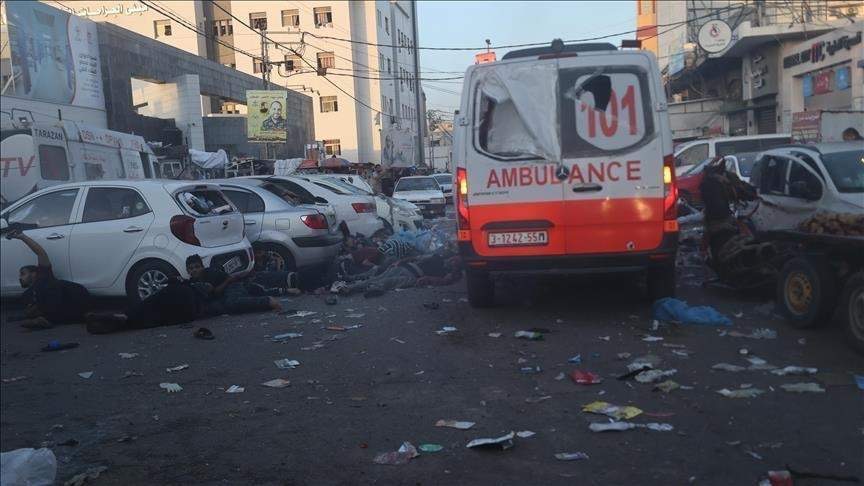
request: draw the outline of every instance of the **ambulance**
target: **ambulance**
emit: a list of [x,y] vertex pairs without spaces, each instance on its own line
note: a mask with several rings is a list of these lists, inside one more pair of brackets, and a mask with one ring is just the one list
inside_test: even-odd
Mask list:
[[646,276],[650,296],[655,299],[674,293],[678,232],[673,147],[666,102],[656,58],[650,51],[618,49],[607,43],[565,45],[557,39],[549,47],[512,51],[496,62],[473,65],[466,72],[460,107],[455,116],[453,158],[456,169],[455,195],[459,249],[464,262],[470,303],[478,308],[494,304],[494,276],[498,274],[549,274],[637,272]]

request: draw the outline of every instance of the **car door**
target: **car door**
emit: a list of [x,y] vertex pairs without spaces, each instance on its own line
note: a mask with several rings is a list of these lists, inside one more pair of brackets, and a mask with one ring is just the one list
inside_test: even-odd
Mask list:
[[754,223],[759,230],[791,229],[817,212],[825,195],[825,186],[821,177],[807,164],[799,158],[791,156],[771,155],[760,160],[761,167],[758,188],[762,200],[752,217]]
[[[3,218],[10,224],[18,223],[23,225],[25,234],[31,238],[45,250],[50,260],[54,275],[59,279],[71,279],[69,259],[69,244],[76,207],[81,190],[77,188],[68,188],[42,194],[32,198],[4,213]],[[1,282],[3,295],[16,295],[22,292],[18,279],[18,273],[21,266],[37,264],[37,257],[21,240],[10,240],[0,237],[0,259],[2,259]]]
[[258,240],[262,230],[264,213],[264,201],[257,195],[250,191],[234,186],[222,186],[222,191],[225,195],[238,209],[243,214],[246,235],[250,242],[254,242]]
[[70,258],[71,274],[74,280],[88,288],[97,289],[110,287],[122,273],[147,233],[154,220],[154,215],[143,196],[133,187],[89,187],[86,192],[79,222],[73,225],[70,242]]

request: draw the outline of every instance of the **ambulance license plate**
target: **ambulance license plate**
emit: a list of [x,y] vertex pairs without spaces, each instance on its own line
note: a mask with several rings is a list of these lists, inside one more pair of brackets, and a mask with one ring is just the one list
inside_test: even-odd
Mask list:
[[490,233],[488,236],[488,246],[492,247],[497,246],[521,246],[544,245],[548,244],[548,231],[526,231],[524,232],[512,232]]
[[239,256],[235,256],[223,264],[223,269],[226,273],[230,274],[241,268],[242,264],[242,260]]

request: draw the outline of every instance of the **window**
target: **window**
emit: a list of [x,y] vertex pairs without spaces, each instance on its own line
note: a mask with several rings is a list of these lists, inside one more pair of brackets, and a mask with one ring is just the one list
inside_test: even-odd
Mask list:
[[389,36],[390,32],[389,23],[389,19],[386,17],[385,16],[384,23],[385,31]]
[[337,96],[322,96],[319,98],[320,102],[320,110],[322,113],[331,112],[338,112],[338,105]]
[[701,164],[700,163],[708,158],[709,148],[708,143],[701,143],[689,147],[683,150],[676,158],[675,163],[676,167]]
[[385,58],[383,54],[379,53],[379,64],[378,69],[382,71],[383,71],[386,65]]
[[186,210],[193,215],[198,217],[219,215],[234,212],[231,206],[225,199],[220,191],[204,189],[195,189],[179,192],[176,196]]
[[262,73],[264,70],[264,64],[262,59],[258,58],[254,58],[253,61],[253,72],[256,73]]
[[220,36],[233,35],[233,27],[231,19],[225,19],[213,21],[213,36]]
[[257,195],[250,192],[238,189],[231,189],[223,188],[222,191],[224,195],[228,198],[241,213],[249,213],[264,212],[264,201]]
[[83,223],[133,218],[149,213],[150,209],[137,191],[127,188],[95,188],[91,187],[87,193],[82,220]]
[[293,205],[300,204],[316,204],[316,197],[301,186],[291,181],[283,179],[268,179],[262,183],[261,187],[279,197],[283,200]]
[[267,22],[266,13],[261,12],[257,13],[249,13],[250,24],[254,30],[267,30]]
[[312,10],[314,10],[315,19],[315,23],[316,27],[328,26],[332,26],[333,19],[332,15],[332,11],[331,7],[316,7]]
[[438,183],[433,177],[402,177],[397,183],[394,191],[408,191],[431,190],[441,189]]
[[300,18],[298,9],[293,9],[291,10],[281,10],[282,26],[285,27],[300,27]]
[[380,28],[382,27],[382,20],[381,11],[378,9],[376,9],[376,23],[379,29]]
[[791,197],[813,200],[821,199],[822,195],[822,184],[817,176],[808,170],[805,165],[800,164],[795,161],[791,161],[789,174],[788,195]]
[[70,177],[70,171],[65,151],[62,147],[46,145],[39,145],[39,156],[41,175],[42,179],[49,180],[68,181]]
[[298,71],[302,69],[304,64],[300,56],[292,55],[285,55],[285,71]]
[[326,155],[331,156],[337,155],[341,155],[341,145],[339,139],[331,139],[329,140],[324,140],[324,146]]
[[233,102],[223,102],[222,107],[221,105],[220,113],[227,114],[240,114],[239,105]]
[[9,223],[21,223],[27,227],[42,228],[68,224],[79,189],[68,189],[43,195],[36,198],[11,212],[8,218]]
[[401,30],[398,30],[397,28],[397,34],[398,44],[399,46],[398,51],[401,52],[401,48],[403,45],[403,36]]
[[172,35],[172,28],[170,20],[155,20],[154,23],[154,34],[155,38],[166,37]]
[[786,195],[786,176],[788,165],[787,159],[776,157],[770,157],[768,158],[763,158],[760,163],[762,167],[759,184],[762,193],[767,194]]
[[320,69],[335,68],[335,56],[333,52],[318,52],[317,55],[317,60],[318,68]]
[[388,74],[392,74],[392,67],[390,58],[387,58],[386,61],[387,66],[387,70]]
[[864,193],[864,162],[864,152],[852,150],[850,151],[827,153],[822,156],[822,160],[826,168],[831,179],[839,192],[844,193]]

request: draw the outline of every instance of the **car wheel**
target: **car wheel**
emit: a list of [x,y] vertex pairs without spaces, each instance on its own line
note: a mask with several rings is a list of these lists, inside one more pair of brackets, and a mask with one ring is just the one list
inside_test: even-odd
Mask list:
[[647,272],[647,281],[648,295],[652,302],[665,297],[674,297],[675,294],[676,282],[675,278],[676,274],[674,265],[665,265],[661,267],[649,269]]
[[849,338],[850,345],[858,352],[864,354],[864,272],[859,272],[849,278],[846,283],[841,300],[841,304],[840,309],[843,314],[846,334]]
[[296,271],[297,268],[295,260],[292,254],[285,248],[280,245],[274,244],[262,244],[260,245],[254,245],[256,250],[261,249],[269,261],[273,263],[272,270],[277,271]]
[[836,296],[836,283],[829,266],[823,261],[801,257],[797,257],[788,261],[781,270],[777,284],[777,300],[780,311],[792,326],[798,328],[806,328],[824,324],[832,317]]
[[485,272],[468,269],[466,272],[466,279],[469,303],[473,307],[479,308],[490,307],[494,304],[494,283],[489,274]]
[[179,272],[171,265],[166,262],[159,260],[149,260],[136,266],[130,273],[127,278],[126,291],[127,298],[133,302],[139,302],[153,295],[166,286],[170,278],[178,276]]

